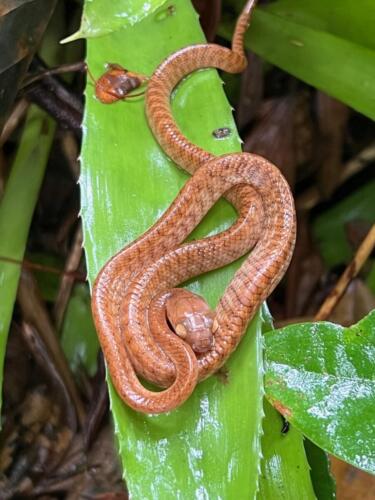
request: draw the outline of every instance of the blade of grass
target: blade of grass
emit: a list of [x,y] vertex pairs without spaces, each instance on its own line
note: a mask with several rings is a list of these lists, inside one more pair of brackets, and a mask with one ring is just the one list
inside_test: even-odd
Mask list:
[[[28,234],[31,221],[44,173],[55,128],[53,121],[37,108],[30,107],[18,151],[7,183],[5,192],[0,205],[0,255],[19,260],[23,259]],[[3,367],[6,344],[20,273],[20,265],[0,261],[0,292],[1,296],[0,305],[0,380],[2,386]]]

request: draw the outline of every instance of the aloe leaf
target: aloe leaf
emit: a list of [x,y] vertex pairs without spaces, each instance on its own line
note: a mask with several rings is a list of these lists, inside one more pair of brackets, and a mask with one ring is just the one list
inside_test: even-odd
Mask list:
[[143,3],[141,7],[139,0],[118,0],[115,2],[109,2],[106,0],[85,1],[83,11],[82,20],[79,32],[66,39],[65,42],[73,40],[82,37],[88,38],[101,36],[141,21],[144,18],[150,15],[159,7],[166,3],[166,0],[154,0]]
[[[346,328],[327,322],[311,323],[292,325],[266,335],[265,340],[266,369],[265,380],[266,395],[272,404],[293,424],[314,443],[326,451],[355,466],[371,473],[375,473],[375,420],[374,416],[375,396],[375,371],[374,367],[375,345],[375,310],[354,326]],[[292,350],[291,346],[299,346]]]
[[[130,493],[135,498],[155,498],[236,497],[253,498],[257,487],[260,456],[260,436],[262,412],[262,370],[260,340],[260,321],[257,317],[239,348],[228,365],[228,382],[214,376],[201,384],[190,399],[179,409],[167,415],[147,416],[134,412],[124,405],[110,385],[111,405],[125,475]],[[163,153],[153,137],[146,122],[143,97],[107,107],[93,98],[93,86],[89,83],[87,87],[82,156],[81,197],[86,256],[91,283],[106,260],[127,243],[146,230],[169,205],[187,178]],[[150,75],[158,63],[170,53],[184,46],[203,41],[196,14],[187,0],[174,1],[175,13],[164,15],[161,9],[141,21],[105,36],[87,40],[87,61],[92,73],[101,75],[105,61],[117,62],[135,71]],[[217,154],[241,150],[232,115],[215,70],[199,71],[181,84],[173,101],[174,114],[183,131],[192,141]],[[214,305],[237,267],[233,265],[193,281],[189,286]],[[194,237],[223,229],[234,220],[234,210],[227,204],[220,201],[201,225]],[[232,132],[225,140],[215,140],[211,132],[220,127],[229,127]]]
[[[110,384],[111,407],[123,466],[130,493],[135,498],[254,498],[258,486],[262,408],[261,322],[258,316],[253,322],[239,348],[228,364],[228,381],[213,376],[200,385],[190,399],[179,409],[164,416],[147,416],[135,413],[121,402]],[[154,140],[145,119],[143,98],[135,99],[107,107],[93,99],[93,86],[89,83],[86,90],[86,108],[83,129],[81,192],[83,225],[89,277],[91,283],[106,260],[126,244],[143,232],[163,213],[187,178],[164,154]],[[204,40],[195,15],[188,0],[179,0],[173,3],[174,11],[168,10],[169,3],[142,20],[119,31],[114,24],[112,34],[87,41],[87,61],[92,73],[99,76],[103,71],[105,61],[116,62],[134,71],[150,74],[161,60],[177,49]],[[231,113],[215,71],[205,69],[189,77],[180,85],[173,99],[173,111],[179,125],[191,141],[216,154],[241,150]],[[239,263],[192,281],[188,287],[204,296],[214,306]],[[219,202],[193,234],[197,237],[224,229],[234,220],[234,211],[227,203]],[[220,127],[227,127],[233,132],[224,140],[215,140],[211,132]],[[104,19],[105,26],[111,21]]]

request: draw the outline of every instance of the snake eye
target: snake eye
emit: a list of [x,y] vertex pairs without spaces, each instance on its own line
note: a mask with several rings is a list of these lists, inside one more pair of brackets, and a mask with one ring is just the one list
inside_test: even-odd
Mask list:
[[183,324],[179,323],[181,324],[176,325],[175,330],[175,332],[180,338],[185,339],[188,333],[186,328]]

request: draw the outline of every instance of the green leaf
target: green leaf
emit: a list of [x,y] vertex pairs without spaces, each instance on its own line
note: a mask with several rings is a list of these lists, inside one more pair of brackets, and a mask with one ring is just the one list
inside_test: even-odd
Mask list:
[[298,498],[303,498],[304,500],[315,499],[315,495],[310,479],[309,468],[306,462],[306,457],[301,433],[294,426],[289,426],[289,430],[282,432],[284,425],[281,415],[265,400],[264,403],[265,417],[263,421],[263,428],[264,434],[262,438],[262,450],[263,456],[260,481],[260,486],[258,496],[258,500],[271,500],[275,499],[282,500],[286,499],[291,500]]
[[[51,272],[47,269],[34,269],[33,274],[37,282],[38,288],[43,299],[44,300],[50,302],[54,302],[59,289],[60,279],[59,274]],[[25,259],[39,266],[53,267],[62,273],[64,270],[64,262],[62,258],[58,256],[50,254],[35,252],[31,253],[27,252]]]
[[[257,8],[254,13],[251,28],[248,32],[246,40],[247,47],[268,61],[313,86],[340,100],[369,117],[375,119],[375,43],[372,34],[375,15],[375,4],[370,0],[351,2],[347,0],[309,0],[302,2],[298,0],[278,0],[263,8]],[[224,25],[220,30],[223,36],[230,37],[231,29]],[[243,3],[235,2],[237,6]]]
[[[260,334],[260,321],[257,317],[244,340],[228,365],[228,384],[215,376],[201,384],[186,404],[168,415],[148,416],[136,413],[124,405],[110,385],[111,406],[128,488],[133,498],[192,498],[203,496],[214,498],[219,496],[253,498],[257,487],[260,456],[260,437],[262,410],[262,372]],[[146,121],[143,98],[106,106],[93,98],[93,86],[89,83],[87,89],[82,156],[81,200],[87,262],[91,283],[107,259],[150,226],[170,204],[187,178],[165,155],[155,141]],[[175,14],[163,16],[161,9],[140,22],[101,38],[89,39],[87,43],[87,62],[92,72],[99,76],[107,61],[120,63],[134,71],[150,74],[167,55],[184,46],[203,41],[196,14],[187,0],[174,1]],[[183,131],[192,141],[217,154],[241,149],[231,113],[215,70],[198,71],[181,84],[173,101],[174,114]],[[201,294],[214,306],[237,266],[233,265],[191,282],[189,288]],[[221,230],[234,220],[234,211],[227,203],[220,202],[200,226],[194,237]],[[233,133],[224,140],[215,140],[211,132],[220,127],[229,127]]]
[[102,36],[123,28],[128,25],[134,25],[157,10],[161,6],[166,3],[166,0],[152,0],[145,2],[137,0],[117,0],[113,3],[106,0],[92,0],[84,2],[84,8],[80,28],[78,32],[63,40],[64,43],[72,41],[81,38],[86,38]]
[[311,28],[317,31],[326,32],[370,49],[375,49],[375,40],[371,32],[371,28],[375,22],[375,10],[373,0],[361,0],[361,4],[348,0],[332,0],[329,2],[322,0],[304,0],[303,5],[297,0],[278,0],[267,8],[267,10],[286,19]]
[[353,250],[349,244],[346,232],[346,225],[351,222],[355,223],[357,221],[368,223],[369,229],[374,222],[375,218],[375,205],[373,200],[375,199],[375,180],[365,184],[343,200],[317,217],[314,221],[313,226],[313,232],[316,243],[325,262],[328,267],[333,267],[339,264],[349,263],[353,256]]
[[[29,228],[43,177],[55,128],[55,123],[45,115],[47,114],[32,106],[28,113],[19,148],[7,183],[5,192],[0,204],[0,256],[19,260],[23,259]],[[7,337],[12,315],[20,273],[20,265],[0,260],[0,388],[2,384],[3,366]]]
[[375,345],[375,310],[353,327],[345,328],[327,322],[292,325],[266,335],[265,340],[266,369],[265,382],[266,394],[271,403],[291,422],[313,442],[328,452],[353,465],[371,473],[375,473],[375,420],[374,416],[375,396],[375,371],[374,367]]
[[305,439],[304,444],[309,464],[311,468],[311,472],[310,472],[315,493],[318,500],[332,500],[336,498],[335,483],[330,471],[330,464],[328,456],[326,452],[307,439]]
[[75,286],[66,311],[62,332],[61,340],[62,346],[72,369],[74,373],[83,365],[86,369],[87,373],[91,376],[95,374],[97,367],[97,356],[99,345],[91,313],[91,301],[89,291],[86,285],[82,284]]
[[[256,316],[240,347],[228,363],[228,383],[223,383],[224,377],[212,377],[200,385],[189,400],[179,409],[167,415],[147,416],[136,413],[122,403],[110,384],[111,407],[126,479],[131,495],[135,498],[254,498],[258,486],[261,452],[260,448],[262,404],[261,320]],[[109,257],[146,230],[167,208],[187,178],[163,153],[150,132],[144,113],[144,102],[142,98],[106,106],[93,99],[93,88],[90,82],[87,87],[82,156],[81,198],[85,246],[90,283]],[[174,51],[189,44],[204,41],[196,16],[187,0],[174,1],[175,13],[166,15],[168,4],[138,23],[100,38],[87,40],[87,62],[94,75],[101,75],[106,61],[117,62],[134,71],[150,74],[161,60]],[[215,70],[203,70],[183,81],[173,98],[173,111],[179,125],[191,141],[216,154],[241,150],[231,112]],[[189,288],[204,296],[214,306],[239,263],[213,272],[189,283]],[[234,210],[221,200],[192,235],[198,237],[224,229],[234,220]],[[221,141],[213,139],[212,131],[220,127],[229,127],[233,133]],[[307,490],[312,487],[308,477]]]

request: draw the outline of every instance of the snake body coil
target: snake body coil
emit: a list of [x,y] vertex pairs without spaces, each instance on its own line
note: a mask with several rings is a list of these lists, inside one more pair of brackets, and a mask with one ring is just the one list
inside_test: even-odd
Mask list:
[[[94,285],[92,305],[95,323],[113,383],[122,399],[135,410],[147,413],[160,413],[174,409],[187,399],[198,382],[218,370],[236,348],[256,310],[277,285],[290,262],[295,240],[295,215],[293,199],[287,183],[277,168],[263,158],[247,153],[230,154],[217,157],[192,144],[182,135],[173,118],[170,105],[171,92],[184,77],[197,69],[213,67],[234,73],[242,71],[247,64],[243,48],[243,39],[254,4],[253,0],[247,2],[237,22],[231,49],[209,44],[190,46],[171,55],[155,71],[148,84],[146,95],[146,112],[151,129],[168,156],[193,175],[164,215],[143,235],[112,258],[101,270]],[[234,276],[216,307],[214,322],[214,341],[208,352],[195,354],[191,347],[171,331],[165,316],[165,305],[173,288],[193,277],[225,265],[245,254],[254,247],[253,251]],[[217,200],[224,195],[238,211],[238,219],[229,229],[217,235],[189,243],[182,243]],[[149,391],[139,382],[138,375],[166,389],[159,392]]]

